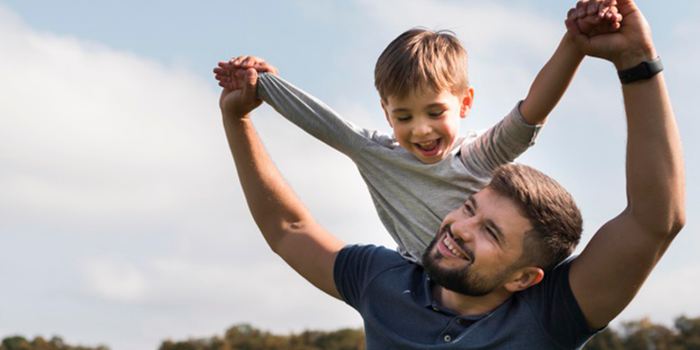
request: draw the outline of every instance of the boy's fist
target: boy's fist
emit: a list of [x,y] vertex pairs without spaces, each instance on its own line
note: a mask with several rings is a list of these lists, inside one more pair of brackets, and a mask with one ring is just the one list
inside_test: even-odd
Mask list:
[[218,67],[214,69],[215,77],[219,82],[220,86],[230,90],[238,90],[242,88],[246,70],[252,68],[259,72],[269,72],[278,76],[278,70],[273,66],[264,61],[262,58],[251,56],[239,56],[233,58],[228,61],[222,61],[218,63]]
[[602,34],[612,33],[618,31],[621,25],[622,17],[617,8],[615,0],[581,0],[577,3],[576,8],[571,9],[568,14],[568,19],[575,20],[581,34],[591,37]]
[[215,77],[221,87],[223,87],[219,102],[222,113],[226,118],[247,118],[250,112],[259,106],[262,102],[257,96],[257,84],[258,72],[270,72],[277,75],[277,69],[258,57],[240,56],[227,61],[218,62],[218,67],[214,68]]

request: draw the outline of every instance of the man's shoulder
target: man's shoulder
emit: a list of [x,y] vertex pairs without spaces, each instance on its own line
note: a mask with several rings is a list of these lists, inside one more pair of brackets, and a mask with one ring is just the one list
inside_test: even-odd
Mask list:
[[403,258],[398,252],[380,246],[368,245],[350,245],[343,248],[337,255],[334,268],[334,278],[336,286],[343,300],[357,309],[360,305],[368,290],[376,291],[385,289],[387,285],[397,288],[406,284],[410,284],[411,276],[419,275],[423,272],[421,267]]
[[413,264],[400,255],[401,254],[394,250],[386,248],[387,247],[369,244],[365,245],[361,244],[346,245],[338,254],[336,260],[336,264],[341,263],[356,265],[372,265],[373,269],[378,269],[378,270],[411,264]]
[[533,292],[544,293],[544,296],[551,296],[552,289],[557,288],[557,289],[570,290],[569,279],[569,273],[571,265],[575,260],[577,256],[572,256],[559,263],[555,267],[548,271],[546,271],[544,277],[541,282],[518,293],[522,295],[526,295]]

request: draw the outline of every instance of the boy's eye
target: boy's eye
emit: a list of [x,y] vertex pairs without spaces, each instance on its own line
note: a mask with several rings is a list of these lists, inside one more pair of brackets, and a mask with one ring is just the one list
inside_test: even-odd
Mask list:
[[446,112],[444,110],[431,112],[430,111],[429,116],[435,118],[440,117]]
[[396,117],[396,120],[400,122],[405,122],[411,120],[411,116],[399,116],[401,117]]

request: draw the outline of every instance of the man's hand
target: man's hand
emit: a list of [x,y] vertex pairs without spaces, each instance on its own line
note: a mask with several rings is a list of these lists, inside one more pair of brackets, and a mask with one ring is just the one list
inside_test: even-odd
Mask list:
[[607,35],[598,35],[591,37],[584,34],[578,24],[579,14],[579,9],[587,8],[588,1],[580,0],[575,9],[569,10],[569,15],[565,23],[574,43],[578,45],[579,49],[587,55],[602,58],[613,62],[619,70],[633,67],[643,61],[648,61],[657,57],[651,37],[651,30],[645,18],[632,0],[618,0],[616,6],[623,19],[622,25],[618,31]]
[[615,0],[585,0],[577,2],[577,7],[570,10],[568,17],[575,18],[576,24],[580,32],[590,37],[598,35],[616,32],[621,26],[622,17],[617,9]]
[[223,88],[219,103],[223,116],[229,118],[234,118],[239,119],[248,117],[250,112],[259,106],[262,102],[257,96],[257,84],[258,72],[270,72],[277,75],[277,69],[257,57],[242,56],[235,57],[228,61],[223,61],[218,63],[218,67],[214,69],[215,77]]

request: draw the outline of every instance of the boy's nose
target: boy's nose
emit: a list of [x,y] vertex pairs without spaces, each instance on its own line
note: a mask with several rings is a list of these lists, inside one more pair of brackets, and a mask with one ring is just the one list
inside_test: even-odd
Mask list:
[[418,123],[413,130],[414,135],[418,136],[422,136],[429,135],[432,131],[432,129],[428,123]]

